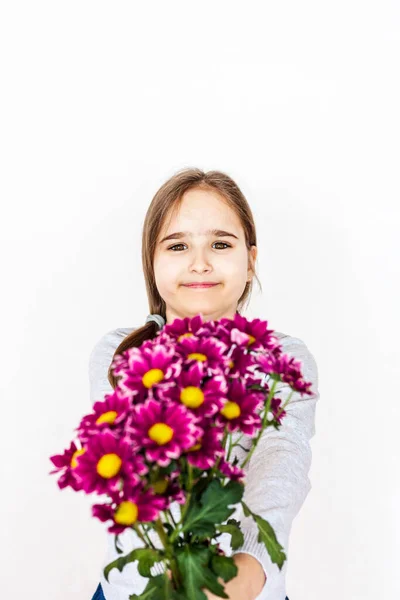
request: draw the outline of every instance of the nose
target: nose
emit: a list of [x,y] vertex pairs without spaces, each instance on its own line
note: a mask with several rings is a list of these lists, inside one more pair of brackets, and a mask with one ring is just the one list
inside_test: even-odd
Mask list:
[[207,259],[206,254],[203,250],[200,249],[194,253],[193,260],[191,261],[190,270],[191,272],[204,273],[208,273],[212,271],[212,266]]

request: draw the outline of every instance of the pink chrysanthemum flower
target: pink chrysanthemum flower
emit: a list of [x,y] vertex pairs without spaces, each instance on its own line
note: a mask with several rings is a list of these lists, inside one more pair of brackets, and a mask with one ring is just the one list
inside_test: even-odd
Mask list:
[[144,404],[134,405],[127,427],[127,431],[134,443],[144,449],[146,458],[150,462],[156,462],[161,466],[168,466],[172,459],[178,458],[182,452],[194,444],[203,430],[196,425],[196,418],[185,406],[170,402],[160,402],[149,397]]
[[225,455],[225,450],[221,444],[223,437],[223,430],[218,427],[213,427],[210,423],[208,426],[204,428],[204,433],[197,441],[195,445],[188,449],[185,453],[188,462],[192,465],[200,469],[209,469],[213,467],[218,457],[221,457]]
[[162,496],[166,498],[168,506],[173,502],[176,502],[180,504],[184,504],[186,500],[186,496],[184,491],[181,487],[178,480],[179,476],[179,471],[175,471],[167,475],[159,475],[158,479],[151,484],[151,486],[155,493]]
[[224,368],[224,372],[225,376],[229,376],[230,379],[236,379],[244,377],[248,373],[252,374],[250,370],[254,368],[254,358],[252,354],[248,353],[244,353],[243,347],[238,346],[233,348],[229,355],[228,362],[228,366]]
[[204,367],[202,363],[195,363],[190,366],[186,372],[182,371],[175,387],[164,391],[160,390],[160,399],[163,401],[173,401],[184,405],[199,419],[206,417],[210,417],[218,412],[224,404],[228,387],[226,379],[223,375],[215,375],[209,379],[204,379]]
[[181,357],[185,363],[196,361],[201,363],[208,369],[210,374],[218,374],[222,372],[224,365],[228,365],[229,358],[226,356],[227,346],[215,338],[199,338],[195,335],[190,337],[186,337],[176,344],[176,354]]
[[176,379],[179,375],[181,370],[181,361],[176,360],[175,353],[175,348],[172,346],[157,345],[129,349],[128,365],[124,368],[114,370],[115,375],[121,377],[118,383],[118,385],[124,393],[137,396],[136,401],[149,397],[151,399],[154,395],[154,388],[160,387],[162,390],[174,386]]
[[127,416],[131,406],[131,402],[127,397],[123,397],[118,388],[111,394],[106,394],[105,399],[94,403],[93,412],[84,416],[76,429],[80,440],[85,443],[94,435],[103,429],[109,429],[116,430],[122,434],[123,424]]
[[199,338],[196,336],[184,337],[176,346],[176,352],[185,362],[192,361],[196,361],[200,362],[210,369],[211,369],[212,373],[220,373],[223,368],[223,365],[229,361],[225,354],[227,350],[227,346],[215,338]]
[[270,414],[268,415],[269,419],[267,420],[271,421],[275,420],[277,423],[281,424],[281,421],[283,417],[287,414],[285,410],[281,411],[278,417],[278,412],[280,411],[281,403],[282,405],[281,399],[275,396],[271,399],[270,410]]
[[62,489],[69,486],[76,491],[82,490],[82,480],[76,473],[75,469],[78,463],[78,457],[82,455],[85,451],[85,448],[78,449],[75,443],[71,442],[69,449],[64,450],[64,453],[51,456],[50,459],[57,468],[49,472],[48,474],[61,473],[57,483],[60,489]]
[[245,471],[239,467],[234,465],[228,461],[223,458],[220,462],[218,467],[222,474],[234,481],[243,482],[245,477]]
[[88,441],[85,452],[79,459],[76,469],[76,473],[82,480],[82,488],[87,493],[94,492],[98,494],[112,493],[120,489],[121,483],[125,478],[134,483],[139,483],[141,476],[148,472],[142,456],[138,454],[137,450],[126,438],[116,439],[111,431],[107,430],[94,436]]
[[201,313],[193,317],[185,317],[181,319],[176,318],[172,323],[166,324],[160,332],[160,342],[166,338],[171,339],[175,342],[179,342],[186,338],[190,339],[193,336],[204,338],[214,335],[215,329],[214,322],[207,321],[205,322]]
[[111,520],[112,524],[107,528],[110,533],[118,534],[140,522],[149,522],[154,521],[159,517],[159,512],[167,508],[167,500],[163,497],[154,493],[150,490],[146,491],[141,483],[131,486],[124,486],[124,490],[119,499],[114,499],[110,504],[94,504],[92,507],[92,514],[103,522]]
[[301,395],[307,394],[311,395],[313,393],[311,390],[312,382],[306,382],[302,376],[302,362],[294,357],[287,354],[283,354],[275,356],[260,354],[257,358],[258,363],[263,372],[268,373],[275,373],[281,376],[281,381],[289,384],[293,389],[301,393]]
[[[111,369],[114,375],[118,377],[122,371],[126,371],[129,367],[130,363],[130,359],[132,359],[132,355],[141,356],[144,349],[151,348],[156,345],[159,345],[158,339],[159,331],[155,338],[143,341],[140,347],[133,347],[121,352],[113,357],[113,360],[111,365]],[[129,395],[132,396],[131,392]]]
[[233,380],[230,384],[226,402],[215,418],[215,423],[218,425],[227,426],[228,431],[232,432],[238,429],[253,437],[255,431],[261,428],[262,424],[260,417],[257,411],[262,407],[263,403],[260,393],[253,393],[245,388],[247,387],[239,380]]
[[277,343],[277,338],[273,335],[274,331],[267,328],[269,322],[258,319],[249,320],[237,313],[236,313],[233,319],[222,318],[218,323],[218,339],[225,343],[226,332],[230,332],[230,341],[242,346],[250,350],[255,351],[261,349],[271,349],[275,347]]

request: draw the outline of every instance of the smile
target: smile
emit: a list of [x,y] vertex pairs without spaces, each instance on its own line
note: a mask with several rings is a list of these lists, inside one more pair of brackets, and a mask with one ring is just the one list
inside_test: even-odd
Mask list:
[[184,287],[187,287],[191,289],[203,289],[215,287],[219,284],[191,284],[189,285],[184,285]]

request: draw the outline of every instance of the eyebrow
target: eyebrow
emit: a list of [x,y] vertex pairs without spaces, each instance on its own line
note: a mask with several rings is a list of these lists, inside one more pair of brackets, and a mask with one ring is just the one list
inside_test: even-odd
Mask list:
[[[232,237],[236,239],[240,239],[234,234],[223,230],[217,229],[213,229],[205,231],[205,235],[214,235],[218,237]],[[193,237],[193,233],[186,231],[182,232],[176,232],[169,235],[165,237],[159,242],[160,244],[168,240],[175,239],[180,239],[186,236]]]

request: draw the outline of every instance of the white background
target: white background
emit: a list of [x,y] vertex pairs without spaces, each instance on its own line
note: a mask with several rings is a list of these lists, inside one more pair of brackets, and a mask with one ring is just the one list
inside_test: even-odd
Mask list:
[[239,183],[255,214],[259,245],[258,271],[264,294],[255,293],[247,316],[265,318],[273,328],[303,339],[318,362],[320,391],[311,472],[312,489],[292,528],[287,585],[289,600],[388,600],[399,598],[400,480],[398,435],[399,421],[399,215],[400,115],[399,55],[400,4],[395,1],[210,2],[56,2],[4,2],[0,14],[1,96],[1,367],[1,597],[10,600],[89,600],[97,584],[105,549],[104,524],[90,517],[91,497],[58,488],[48,457],[67,448],[80,417],[89,410],[88,356],[95,342],[109,329],[142,325],[148,312],[141,262],[141,227],[148,204],[162,182],[185,165],[224,170]]

